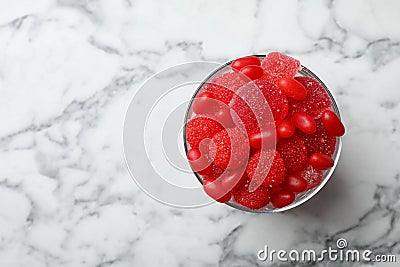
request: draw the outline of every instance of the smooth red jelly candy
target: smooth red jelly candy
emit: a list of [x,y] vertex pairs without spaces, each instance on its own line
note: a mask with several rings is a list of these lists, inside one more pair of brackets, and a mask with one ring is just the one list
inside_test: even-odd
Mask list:
[[270,129],[262,132],[255,133],[249,136],[249,143],[252,148],[260,149],[263,148],[263,149],[268,148],[274,147],[276,143],[276,136],[275,131],[274,129]]
[[332,104],[331,100],[329,96],[322,85],[316,80],[312,78],[308,77],[295,77],[294,79],[301,83],[305,87],[307,91],[307,95],[305,99],[300,101],[289,98],[289,111],[288,115],[289,117],[294,113],[299,112],[303,112],[311,116],[315,119],[320,118],[322,114],[325,110],[330,108]]
[[221,183],[222,182],[218,180],[208,179],[209,180],[204,181],[203,186],[205,193],[215,200],[221,203],[225,203],[229,201],[230,200],[232,195],[231,192],[226,192],[224,188],[222,187]]
[[315,153],[311,155],[309,161],[312,166],[316,169],[321,170],[325,170],[330,168],[333,167],[334,163],[334,161],[332,158],[327,155],[320,153]]
[[231,65],[232,69],[239,71],[244,67],[250,65],[255,65],[260,66],[261,63],[259,58],[255,56],[249,56],[247,57],[239,58],[233,61]]
[[283,93],[287,96],[293,99],[298,100],[303,100],[305,99],[307,95],[307,91],[306,89],[301,83],[294,79],[289,77],[290,78],[283,78],[278,81],[278,86]]
[[295,199],[295,195],[293,192],[284,189],[284,190],[277,191],[271,195],[271,202],[274,207],[277,208],[281,208],[286,206],[292,203]]
[[292,115],[292,119],[291,119],[293,123],[298,129],[307,134],[311,134],[315,133],[316,129],[316,123],[314,119],[310,116],[307,114],[303,112],[297,112]]
[[297,174],[291,173],[293,174],[288,174],[283,184],[282,183],[282,187],[290,191],[297,193],[303,192],[307,190],[308,185],[306,180],[299,175]]
[[321,119],[317,119],[316,122],[317,128],[315,134],[306,134],[300,131],[296,131],[295,135],[300,137],[304,142],[307,148],[308,155],[315,153],[322,153],[327,155],[332,156],[335,150],[336,146],[336,137],[329,133],[322,124]]
[[269,203],[270,199],[270,192],[268,188],[264,186],[260,186],[255,190],[251,192],[250,192],[249,188],[250,184],[250,182],[248,179],[243,185],[232,191],[233,199],[238,203],[250,209],[255,209],[253,210],[259,209],[265,206]]
[[280,154],[284,162],[284,164],[288,172],[294,172],[303,169],[308,162],[307,151],[306,147],[303,141],[297,136],[292,137],[287,139],[281,139],[277,146],[277,150]]
[[249,79],[254,80],[258,79],[259,78],[263,75],[263,70],[260,66],[254,65],[249,65],[240,69],[240,72],[248,77]]
[[231,111],[230,107],[224,104],[225,105],[221,105],[219,110],[214,113],[211,117],[221,124],[224,128],[233,128],[235,125],[231,115]]
[[241,186],[248,180],[248,176],[245,172],[241,173],[240,171],[225,171],[220,177],[221,184],[223,188],[227,191],[230,191],[235,190]]
[[208,92],[203,92],[199,94],[198,95],[194,100],[192,106],[193,111],[197,114],[209,114],[214,112],[218,110],[218,105],[215,105],[216,100],[213,100],[213,96],[212,93]]
[[284,120],[277,126],[276,130],[277,134],[281,137],[286,138],[292,137],[295,132],[295,125],[289,120]]
[[337,114],[330,110],[326,110],[322,115],[321,120],[328,132],[335,136],[340,136],[344,135],[345,131],[345,128],[341,121],[337,115]]
[[323,174],[321,170],[318,170],[314,168],[310,165],[307,165],[304,169],[298,172],[297,174],[302,177],[307,181],[307,189],[311,189],[316,187],[321,183],[323,178]]
[[194,171],[202,175],[210,174],[211,170],[211,162],[203,153],[202,154],[198,148],[193,148],[188,151],[187,156],[188,159],[191,166]]

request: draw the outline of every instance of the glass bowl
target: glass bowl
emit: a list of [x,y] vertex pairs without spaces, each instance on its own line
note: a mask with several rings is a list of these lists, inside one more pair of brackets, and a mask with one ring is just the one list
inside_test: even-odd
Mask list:
[[[224,204],[243,211],[255,213],[274,213],[281,212],[292,209],[304,203],[318,193],[326,184],[332,175],[337,165],[341,151],[342,142],[341,141],[341,137],[336,137],[336,146],[332,157],[334,161],[334,166],[327,170],[323,171],[323,180],[318,186],[301,193],[296,194],[295,200],[290,204],[281,208],[274,208],[270,203],[266,206],[257,210],[250,209],[235,202],[232,199]],[[188,153],[189,145],[186,141],[186,123],[195,115],[191,110],[192,103],[204,85],[216,76],[228,71],[233,60],[222,65],[210,74],[199,86],[192,97],[187,109],[184,123],[185,123],[183,135],[185,152]],[[340,113],[336,102],[332,94],[327,87],[314,73],[301,64],[301,69],[295,76],[305,76],[310,77],[318,81],[323,87],[329,96],[332,102],[332,109],[338,116],[340,119]],[[203,184],[203,179],[197,172],[193,171],[199,182]],[[261,61],[266,55],[251,55],[259,57]]]

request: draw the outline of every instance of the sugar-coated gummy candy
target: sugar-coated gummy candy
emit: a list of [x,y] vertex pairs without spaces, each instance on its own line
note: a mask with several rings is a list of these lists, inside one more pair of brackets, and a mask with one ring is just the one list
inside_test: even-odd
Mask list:
[[288,111],[288,101],[285,95],[278,89],[276,85],[270,83],[264,80],[259,79],[251,83],[247,84],[239,89],[232,99],[230,105],[232,109],[238,116],[241,121],[235,124],[242,123],[247,132],[248,135],[259,132],[261,128],[266,129],[261,126],[267,127],[269,125],[275,125],[280,123],[286,115]]
[[300,61],[291,57],[278,52],[270,52],[262,61],[261,66],[264,70],[264,76],[261,78],[269,81],[273,83],[277,83],[281,78],[293,78],[297,72],[301,69]]
[[303,85],[304,85],[307,91],[307,95],[305,99],[300,101],[288,98],[289,104],[289,110],[288,117],[291,117],[294,113],[299,112],[303,112],[311,116],[315,119],[320,118],[323,112],[331,107],[332,103],[329,96],[322,85],[316,80],[312,78],[308,77],[295,77],[295,79]]
[[201,141],[207,138],[211,138],[217,133],[224,129],[219,123],[212,119],[205,117],[195,117],[189,121],[186,125],[186,139],[189,144],[192,148],[198,148]]
[[298,130],[294,134],[299,137],[303,140],[305,144],[307,149],[308,155],[315,153],[322,153],[327,155],[332,156],[335,150],[336,146],[336,137],[329,133],[325,128],[320,119],[316,119],[316,130],[314,134],[306,134]]
[[285,178],[286,170],[283,160],[280,155],[277,151],[273,149],[267,150],[261,150],[257,151],[254,155],[252,155],[248,162],[246,169],[249,178],[253,181],[257,183],[256,186],[262,184],[265,186],[270,186],[277,185],[283,182]]
[[209,156],[214,160],[215,165],[223,169],[229,168],[230,169],[237,169],[247,163],[248,158],[250,149],[249,147],[248,140],[244,134],[240,131],[235,128],[233,129],[225,129],[215,134],[212,138],[209,148]]
[[280,154],[284,162],[284,164],[288,172],[292,172],[300,170],[306,165],[308,160],[307,155],[307,150],[304,142],[297,136],[292,137],[287,139],[281,139],[277,146],[277,150]]
[[220,75],[213,78],[203,86],[202,91],[211,92],[216,100],[218,100],[228,105],[236,91],[236,90],[249,81],[248,79],[244,79],[243,75],[238,72],[230,72]]
[[250,179],[243,184],[243,185],[232,191],[233,199],[238,203],[241,205],[250,209],[256,210],[262,208],[267,205],[270,201],[270,189],[264,186],[260,186],[255,190],[251,192],[249,188],[250,184]]

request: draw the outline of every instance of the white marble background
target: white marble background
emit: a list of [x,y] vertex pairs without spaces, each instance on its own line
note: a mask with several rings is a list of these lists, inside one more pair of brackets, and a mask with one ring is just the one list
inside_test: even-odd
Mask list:
[[[191,0],[150,1],[146,0],[0,0],[0,266],[114,266],[290,266],[276,262],[272,264],[257,261],[256,252],[267,244],[273,248],[324,248],[340,237],[346,238],[351,247],[383,253],[400,254],[400,248],[400,11],[400,2],[395,0],[323,0],[319,1]],[[195,60],[223,61],[246,54],[262,53],[267,50],[278,50],[292,54],[323,78],[337,97],[347,129],[341,160],[332,179],[320,194],[301,207],[286,213],[274,215],[257,215],[240,212],[219,204],[193,210],[183,210],[166,207],[148,197],[132,182],[124,163],[121,137],[124,112],[136,89],[150,75],[173,64]],[[350,266],[354,264],[325,262],[324,266]]]

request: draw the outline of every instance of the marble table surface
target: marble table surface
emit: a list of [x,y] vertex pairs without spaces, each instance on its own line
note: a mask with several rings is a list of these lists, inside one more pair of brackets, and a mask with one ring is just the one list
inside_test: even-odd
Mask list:
[[[400,81],[399,76],[400,62],[400,2],[395,0],[339,0],[303,1],[241,0],[201,1],[189,0],[153,1],[143,0],[17,0],[0,2],[0,266],[114,266],[291,266],[287,263],[258,261],[256,253],[266,245],[275,249],[323,248],[332,244],[339,238],[346,238],[349,247],[387,254],[400,254]],[[276,50],[291,54],[323,78],[336,97],[347,129],[340,162],[332,178],[324,189],[310,201],[291,211],[279,214],[249,214],[218,204],[196,209],[177,209],[158,203],[141,191],[132,180],[125,165],[121,138],[125,111],[136,90],[151,75],[173,64],[201,60],[222,62],[242,55],[263,53]],[[371,266],[364,263],[338,263],[324,261],[317,266]],[[309,262],[297,266],[312,266]]]

